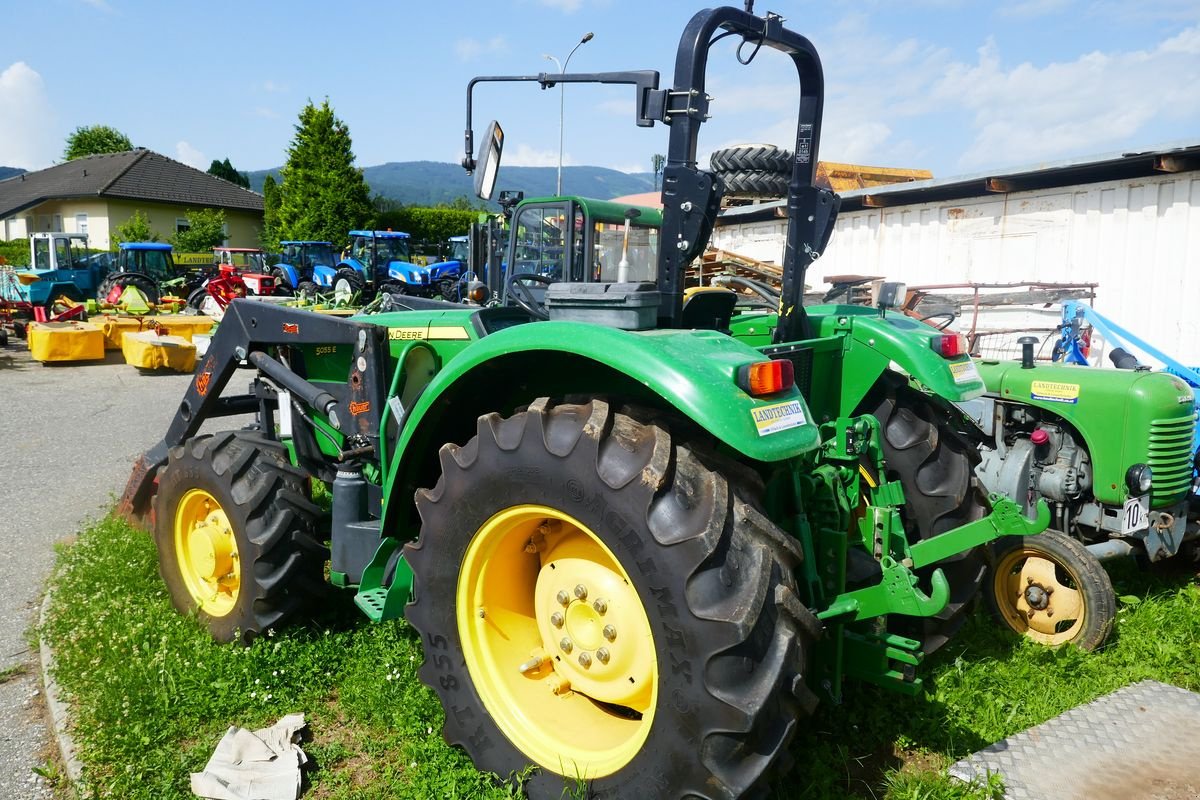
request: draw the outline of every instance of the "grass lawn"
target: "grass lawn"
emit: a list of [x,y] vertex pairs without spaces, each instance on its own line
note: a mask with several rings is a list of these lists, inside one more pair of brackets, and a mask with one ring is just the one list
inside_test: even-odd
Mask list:
[[[227,726],[264,727],[289,712],[304,711],[312,738],[302,746],[313,761],[304,798],[494,798],[520,796],[519,777],[508,782],[476,772],[468,758],[441,739],[442,711],[435,697],[415,677],[422,655],[417,637],[402,621],[373,626],[357,614],[348,595],[334,595],[319,617],[247,647],[214,644],[196,621],[175,614],[159,576],[151,538],[115,519],[104,520],[85,530],[71,546],[62,548],[53,581],[54,602],[43,632],[57,654],[56,678],[72,701],[75,739],[84,768],[83,798],[190,798],[187,773],[201,770]],[[1003,633],[982,613],[924,669],[929,692],[910,699],[865,686],[849,684],[845,704],[824,707],[803,723],[791,750],[796,767],[774,791],[777,797],[937,800],[1003,797],[1001,784],[967,787],[940,776],[946,765],[981,747],[1136,680],[1152,679],[1200,690],[1200,593],[1194,570],[1178,562],[1147,574],[1119,564],[1113,577],[1121,601],[1114,642],[1099,653],[1041,649]],[[564,782],[564,796],[582,796],[578,786]]]

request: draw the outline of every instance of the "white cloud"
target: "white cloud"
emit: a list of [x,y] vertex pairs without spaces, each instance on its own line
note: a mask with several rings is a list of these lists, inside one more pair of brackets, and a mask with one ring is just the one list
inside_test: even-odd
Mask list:
[[281,115],[272,109],[267,107],[259,106],[254,109],[253,114],[259,117],[269,119],[275,119]]
[[546,7],[556,9],[568,14],[577,12],[583,5],[583,0],[539,0],[540,4]]
[[16,166],[28,169],[39,169],[50,165],[61,152],[62,136],[57,132],[56,119],[42,77],[25,62],[15,62],[0,73],[0,162],[5,166]]
[[[964,169],[1028,162],[1066,155],[1092,153],[1141,135],[1153,120],[1193,117],[1200,103],[1200,28],[1192,27],[1148,50],[1085,54],[1073,61],[1037,66],[1027,62],[1005,69],[998,47],[991,40],[981,48],[975,65],[954,64],[933,92],[944,101],[958,103],[973,112],[974,139],[958,161]],[[1152,130],[1145,138],[1154,139]]]
[[281,93],[289,90],[289,86],[285,84],[279,83],[269,79],[263,82],[262,87],[263,90],[270,93]]
[[81,0],[84,4],[92,7],[98,10],[108,13],[112,13],[113,11],[112,7],[104,0]]
[[495,36],[485,41],[473,38],[465,38],[457,40],[454,46],[456,54],[461,61],[470,61],[486,56],[501,55],[509,51],[507,40],[502,36]]
[[[536,166],[541,167],[558,165],[558,151],[554,149],[536,149],[526,144],[519,144],[514,151],[506,148],[503,158],[504,164],[511,166]],[[573,163],[568,154],[564,152],[563,157],[564,167]]]
[[205,169],[208,159],[203,153],[186,141],[179,141],[176,145],[176,158],[181,162],[197,169]]
[[635,163],[609,164],[606,168],[629,174],[653,173],[653,167],[648,158],[645,163]]

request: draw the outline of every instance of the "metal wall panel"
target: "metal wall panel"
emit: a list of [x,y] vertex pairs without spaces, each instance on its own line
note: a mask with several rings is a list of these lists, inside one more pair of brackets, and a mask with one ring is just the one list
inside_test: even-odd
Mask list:
[[[1189,365],[1200,366],[1200,198],[1200,172],[1192,171],[1151,177],[978,197],[959,200],[847,212],[839,218],[828,252],[810,269],[807,283],[821,289],[825,276],[850,274],[871,275],[918,284],[1030,282],[1099,282],[1095,306],[1099,311]],[[719,227],[714,234],[714,246],[781,264],[785,220]]]

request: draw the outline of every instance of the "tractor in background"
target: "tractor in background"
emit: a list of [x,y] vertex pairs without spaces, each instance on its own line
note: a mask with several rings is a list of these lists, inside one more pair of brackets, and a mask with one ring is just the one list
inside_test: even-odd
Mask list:
[[356,295],[363,299],[368,299],[381,291],[390,294],[405,294],[427,297],[434,295],[436,287],[432,285],[429,268],[411,263],[409,234],[395,231],[356,230],[350,232],[351,241],[338,266],[331,283],[336,298],[345,301]]
[[1146,564],[1176,556],[1186,543],[1200,536],[1196,510],[1196,409],[1193,388],[1179,375],[1151,371],[1123,348],[1112,350],[1115,363],[1127,368],[1088,367],[1084,352],[1088,333],[1079,326],[1084,319],[1103,330],[1106,341],[1115,344],[1127,339],[1195,380],[1200,376],[1082,305],[1066,302],[1056,356],[1064,355],[1076,363],[1034,363],[1035,336],[1020,339],[1024,352],[1020,361],[980,361],[978,367],[988,391],[981,397],[960,405],[971,423],[966,433],[979,441],[982,458],[976,473],[987,489],[1004,494],[1028,509],[1041,500],[1051,507],[1051,529],[1027,540],[1004,540],[996,546],[995,563],[986,585],[986,595],[998,619],[1015,631],[1046,645],[1074,644],[1088,650],[1102,645],[1111,632],[1116,613],[1114,589],[1101,561],[1131,556]]
[[[296,618],[324,581],[353,592],[357,607],[372,620],[407,619],[426,653],[420,674],[446,708],[444,736],[465,749],[482,771],[530,776],[523,787],[532,798],[556,797],[578,781],[598,796],[739,796],[761,789],[818,701],[839,701],[848,676],[911,694],[921,689],[917,669],[927,652],[953,632],[980,586],[983,547],[1000,536],[1034,534],[1049,522],[1043,504],[1030,520],[1010,500],[982,495],[971,472],[978,455],[951,427],[944,402],[976,398],[984,388],[962,340],[888,310],[897,298],[886,291],[880,308],[802,306],[805,271],[828,243],[840,201],[813,184],[825,88],[814,46],[772,14],[720,7],[696,13],[681,36],[672,89],[659,89],[656,71],[477,78],[469,83],[465,168],[477,173],[477,195],[491,198],[504,138],[494,122],[474,159],[470,93],[483,80],[633,84],[638,125],[669,124],[661,226],[636,253],[637,217],[620,208],[621,258],[597,263],[586,244],[594,226],[574,224],[590,205],[573,197],[511,237],[540,246],[504,283],[503,304],[483,308],[391,293],[393,311],[345,319],[243,300],[232,302],[163,439],[137,460],[119,508],[154,527],[161,573],[173,602],[222,641],[248,641]],[[683,294],[683,270],[707,245],[722,193],[722,181],[694,164],[698,133],[710,110],[704,88],[709,45],[726,34],[742,37],[751,62],[761,50],[796,72],[801,87],[779,311],[734,314],[736,296],[726,289]],[[254,426],[202,434],[219,417],[253,412]],[[328,514],[312,501],[314,481],[330,491]]]
[[87,234],[41,232],[30,234],[30,268],[19,270],[19,274],[27,276],[28,283],[21,281],[24,288],[20,299],[37,306],[46,306],[62,295],[76,302],[96,297],[108,273],[108,259],[88,255]]
[[163,295],[163,283],[182,277],[183,273],[177,268],[172,257],[173,247],[169,244],[157,242],[120,242],[118,246],[117,259],[113,269],[102,281],[97,290],[97,299],[103,302],[116,302],[127,288],[132,287],[137,289],[149,304],[157,304]]
[[298,294],[315,294],[319,287],[331,287],[340,260],[330,241],[287,240],[281,242],[282,251],[280,260],[271,270],[279,284],[289,286]]
[[463,275],[469,271],[470,255],[470,237],[466,235],[448,237],[441,259],[427,266],[431,285],[435,288],[438,295],[447,300],[459,299],[458,284]]

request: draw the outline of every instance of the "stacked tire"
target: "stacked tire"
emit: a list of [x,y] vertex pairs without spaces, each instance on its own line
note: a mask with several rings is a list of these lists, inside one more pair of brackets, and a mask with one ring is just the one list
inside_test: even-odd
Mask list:
[[730,198],[773,199],[786,196],[792,172],[792,152],[775,146],[763,144],[745,144],[714,151],[710,158],[710,167],[725,183],[725,196]]

